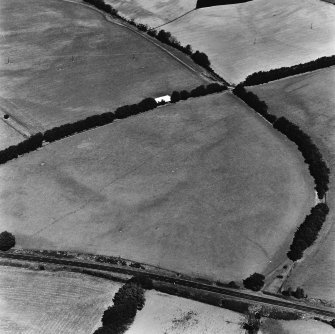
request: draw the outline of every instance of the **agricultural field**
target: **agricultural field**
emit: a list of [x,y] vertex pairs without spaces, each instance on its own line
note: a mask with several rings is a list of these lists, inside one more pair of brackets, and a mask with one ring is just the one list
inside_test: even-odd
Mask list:
[[126,333],[127,334],[212,334],[220,334],[224,333],[235,334],[243,334],[246,332],[242,328],[245,318],[243,315],[224,309],[190,300],[161,293],[154,291],[145,292],[146,302],[142,311],[138,312],[134,322]]
[[120,284],[102,279],[72,273],[58,272],[53,273],[6,267],[1,267],[0,276],[0,333],[5,334],[14,334],[23,333],[42,334],[69,333],[85,334],[92,333],[100,324],[101,315],[108,305],[112,305],[112,299],[116,291],[120,288]]
[[335,302],[335,261],[334,257],[335,251],[335,227],[333,223],[335,216],[335,196],[334,189],[335,181],[334,177],[335,163],[335,97],[334,93],[335,79],[335,66],[302,75],[285,79],[251,88],[259,97],[267,102],[270,112],[279,116],[284,116],[300,126],[305,132],[309,134],[320,149],[331,170],[330,191],[327,197],[327,203],[330,208],[330,213],[324,230],[321,234],[324,238],[307,258],[297,265],[290,277],[286,285],[294,287],[302,286],[310,297],[321,298]]
[[[227,81],[235,83],[243,81],[247,75],[257,71],[293,65],[313,60],[322,56],[329,56],[335,54],[335,10],[331,4],[318,0],[254,0],[249,2],[238,4],[203,8],[193,11],[177,20],[165,25],[160,28],[171,32],[183,45],[191,44],[194,48],[206,53],[211,61],[213,69]],[[125,1],[119,6],[120,0],[108,0],[111,4],[120,9],[122,13],[152,26],[159,25],[172,19],[195,7],[196,1],[181,0],[177,1],[166,1],[164,9],[160,10],[162,1],[150,1],[145,0]],[[159,21],[152,20],[152,16],[158,17]],[[144,13],[140,14],[141,5]],[[173,18],[172,11],[176,12]]]
[[138,102],[147,97],[155,97],[169,94],[174,90],[191,89],[205,82],[200,77],[152,43],[130,30],[119,25],[107,22],[103,15],[89,8],[73,3],[57,0],[2,0],[0,4],[0,110],[20,120],[31,133],[83,118],[96,113],[111,111],[122,105]]
[[294,146],[233,95],[226,92],[170,105],[56,142],[0,167],[0,230],[10,230],[16,235],[18,247],[72,250],[118,256],[186,273],[224,281],[239,280],[254,272],[267,272],[282,263],[296,227],[309,211],[314,202],[314,194],[312,180],[302,158]]
[[318,321],[312,320],[306,320],[284,321],[280,321],[269,319],[263,319],[262,324],[259,334],[322,334],[333,334],[335,330],[331,326]]
[[18,132],[13,128],[0,119],[0,150],[4,149],[12,145],[15,145],[25,139],[23,135]]

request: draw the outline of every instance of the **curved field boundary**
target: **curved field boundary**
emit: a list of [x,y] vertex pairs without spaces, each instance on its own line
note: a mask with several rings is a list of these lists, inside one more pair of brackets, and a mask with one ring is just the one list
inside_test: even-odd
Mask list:
[[[209,82],[215,81],[219,78],[213,78],[213,75],[210,73],[201,73],[191,66],[189,65],[162,45],[157,42],[146,34],[143,33],[137,29],[132,27],[129,25],[119,21],[103,11],[91,5],[80,2],[73,0],[59,0],[61,1],[71,3],[85,7],[95,11],[102,15],[107,22],[123,27],[145,39],[157,47],[162,50],[175,60],[192,72],[196,74]],[[221,82],[227,83],[222,79]],[[124,19],[120,17],[121,20],[126,20]]]
[[[6,253],[0,252],[0,257],[3,258],[30,261],[40,263],[48,263],[67,266],[98,270],[102,271],[113,272],[135,276],[140,274],[156,281],[168,283],[179,286],[217,293],[221,294],[225,296],[243,299],[246,301],[264,303],[270,305],[278,306],[293,310],[322,315],[329,317],[335,318],[335,312],[331,309],[318,307],[281,299],[258,295],[231,289],[214,286],[210,284],[201,283],[193,280],[173,277],[142,270],[130,268],[113,267],[108,265],[92,263],[47,257],[20,254]],[[165,291],[163,291],[172,294],[171,291]]]

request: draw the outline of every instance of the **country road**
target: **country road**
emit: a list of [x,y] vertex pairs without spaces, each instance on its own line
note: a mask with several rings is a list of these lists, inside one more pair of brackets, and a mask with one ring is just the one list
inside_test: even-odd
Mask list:
[[281,300],[275,297],[260,296],[242,291],[219,287],[202,283],[192,280],[173,277],[154,273],[139,269],[115,267],[109,265],[70,260],[43,256],[39,256],[19,254],[7,253],[0,252],[0,258],[21,260],[26,261],[30,261],[42,263],[46,263],[91,269],[100,270],[131,275],[142,274],[156,281],[171,283],[179,286],[188,287],[210,292],[218,293],[224,296],[239,298],[247,301],[258,302],[274,306],[286,307],[287,309],[316,314],[325,316],[335,318],[335,311],[329,308],[305,305],[301,303],[291,301]]

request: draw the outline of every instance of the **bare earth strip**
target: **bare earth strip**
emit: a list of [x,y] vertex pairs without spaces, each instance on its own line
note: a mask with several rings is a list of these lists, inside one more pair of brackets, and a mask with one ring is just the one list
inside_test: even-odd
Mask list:
[[6,267],[1,267],[0,276],[0,333],[5,334],[29,333],[34,334],[53,334],[57,333],[68,334],[85,334],[92,333],[100,324],[101,315],[108,305],[112,305],[112,299],[116,291],[120,288],[120,284],[105,280],[72,273],[60,272],[53,273]]
[[328,233],[326,237],[303,262],[294,269],[293,274],[287,282],[287,286],[302,286],[310,297],[317,297],[335,301],[335,226],[328,232],[330,226],[335,218],[335,195],[334,191],[335,149],[335,97],[334,93],[335,81],[335,68],[334,67],[326,69],[251,88],[254,92],[267,102],[270,112],[286,117],[298,125],[311,136],[317,145],[321,150],[331,170],[331,180],[330,187],[331,191],[327,197],[327,202],[330,208],[330,213],[328,217],[326,227],[322,234]]
[[54,0],[28,0],[24,1],[14,0],[5,0],[0,2],[0,99],[1,111],[14,116],[25,124],[32,131],[41,130],[82,118],[97,113],[114,110],[118,106],[137,102],[146,97],[155,97],[169,94],[174,90],[191,89],[205,82],[158,47],[131,31],[120,26],[107,22],[102,15],[86,7],[77,4]]
[[264,272],[281,263],[292,237],[293,232],[312,206],[314,197],[310,176],[296,148],[231,94],[227,93],[190,100],[168,106],[63,140],[0,167],[0,230],[8,229],[17,236],[18,246],[34,248],[70,249],[112,255],[117,255],[190,274],[225,280],[240,279],[255,271]]
[[146,302],[142,311],[138,312],[134,322],[130,328],[126,333],[129,334],[220,334],[224,333],[235,334],[243,334],[242,324],[245,320],[243,315],[228,310],[182,298],[172,296],[154,291],[145,292]]
[[[199,9],[161,28],[174,34],[183,44],[190,44],[195,48],[206,53],[211,61],[213,69],[227,81],[237,83],[253,72],[303,63],[321,57],[335,54],[335,9],[328,4],[319,0],[255,0],[245,3]],[[165,11],[157,10],[163,1],[155,0],[151,1],[149,6],[147,0],[138,0],[136,1],[122,1],[120,8],[122,13],[139,21],[155,24],[152,17],[164,18],[165,22],[171,20],[171,12],[175,10],[175,18],[195,7],[196,1],[182,0],[164,2]],[[143,10],[149,11],[151,15],[143,13],[138,9],[142,4]],[[112,0],[112,4],[121,2],[120,0]]]

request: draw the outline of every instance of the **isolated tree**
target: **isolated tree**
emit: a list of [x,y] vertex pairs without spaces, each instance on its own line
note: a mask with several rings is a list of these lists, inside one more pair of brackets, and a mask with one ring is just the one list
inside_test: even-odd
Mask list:
[[255,274],[250,275],[247,279],[243,280],[243,284],[245,288],[250,289],[254,291],[259,291],[264,285],[265,276],[261,274],[257,273],[253,273]]
[[6,231],[5,231],[0,234],[0,250],[3,251],[7,251],[13,247],[15,246],[15,239],[14,235]]

